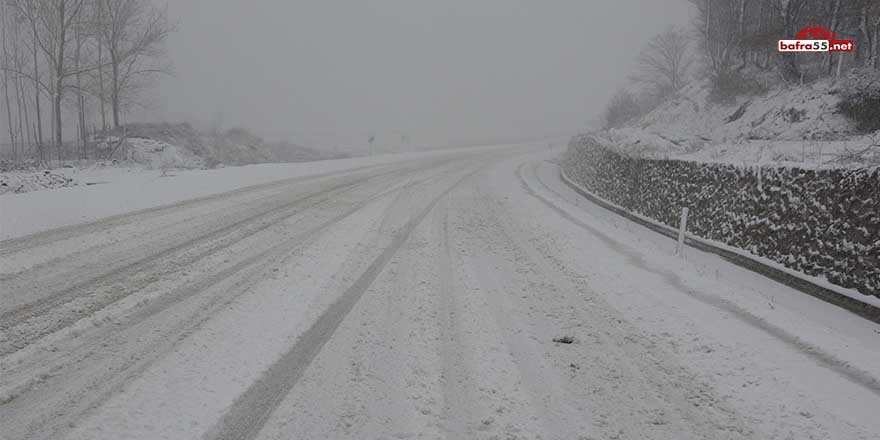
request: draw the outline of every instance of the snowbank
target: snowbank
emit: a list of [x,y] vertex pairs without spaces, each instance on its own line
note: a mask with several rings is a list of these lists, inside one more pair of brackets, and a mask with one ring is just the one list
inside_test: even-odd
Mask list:
[[47,189],[54,189],[75,186],[79,183],[74,179],[56,171],[45,170],[36,172],[24,171],[16,171],[0,173],[0,195],[11,193],[23,193]]

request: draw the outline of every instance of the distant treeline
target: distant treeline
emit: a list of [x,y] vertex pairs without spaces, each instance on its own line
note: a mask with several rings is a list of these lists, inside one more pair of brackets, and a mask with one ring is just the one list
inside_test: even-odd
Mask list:
[[[778,83],[793,85],[808,83],[829,76],[839,76],[853,69],[870,70],[874,76],[880,69],[880,0],[690,0],[696,10],[693,24],[685,29],[673,27],[649,41],[637,58],[631,86],[617,93],[606,109],[604,120],[606,127],[616,127],[645,113],[695,79],[709,80],[714,98],[724,100],[751,93],[759,93]],[[808,27],[822,27],[834,33],[837,39],[854,40],[854,51],[850,53],[780,53],[777,48],[778,39],[794,39],[800,30]],[[856,105],[867,107],[876,104],[870,98]],[[873,112],[865,117],[872,118]]]
[[[118,131],[122,125],[125,111],[138,104],[140,95],[156,76],[168,70],[162,52],[162,42],[172,29],[163,11],[155,8],[150,0],[0,0],[0,90],[4,121],[8,129],[7,138],[9,150],[5,152],[13,161],[32,160],[47,161],[54,155],[58,159],[73,157],[86,158],[90,152],[89,143],[105,142],[112,130]],[[75,114],[76,142],[66,142],[63,131],[73,117],[68,112]],[[99,132],[103,139],[96,139]]]
[[[810,80],[823,76],[838,75],[841,69],[856,67],[880,68],[880,0],[691,0],[697,10],[694,30],[698,38],[698,47],[706,72],[716,80],[722,80],[747,67],[763,70],[776,70],[788,82]],[[854,40],[855,50],[851,53],[780,53],[777,49],[778,39],[793,39],[800,30],[808,27],[822,27],[836,34],[837,38]]]

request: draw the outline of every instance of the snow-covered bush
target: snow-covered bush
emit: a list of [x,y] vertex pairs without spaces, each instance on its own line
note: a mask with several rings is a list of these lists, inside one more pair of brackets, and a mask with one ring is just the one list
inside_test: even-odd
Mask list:
[[709,97],[712,102],[727,103],[733,102],[738,97],[748,95],[759,95],[767,92],[767,87],[758,80],[747,73],[740,70],[727,69],[710,75],[709,80],[711,91]]
[[618,127],[629,121],[639,117],[642,113],[641,108],[635,98],[628,91],[619,91],[612,99],[605,109],[604,122],[606,128]]
[[793,167],[744,167],[731,164],[649,159],[629,157],[600,146],[592,137],[582,136],[572,140],[562,165],[567,175],[597,195],[629,210],[675,227],[682,207],[690,207],[689,231],[698,236],[743,249],[809,275],[824,277],[835,284],[880,297],[880,168],[820,169],[805,169]]

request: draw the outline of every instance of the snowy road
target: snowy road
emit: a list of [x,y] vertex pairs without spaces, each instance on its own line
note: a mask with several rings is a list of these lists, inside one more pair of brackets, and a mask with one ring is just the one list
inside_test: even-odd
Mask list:
[[673,243],[590,204],[560,182],[553,153],[520,147],[434,155],[286,179],[2,241],[0,252],[0,437],[11,439],[330,439],[428,438],[657,439],[876,439],[880,426],[880,326],[692,249],[686,261],[672,257]]

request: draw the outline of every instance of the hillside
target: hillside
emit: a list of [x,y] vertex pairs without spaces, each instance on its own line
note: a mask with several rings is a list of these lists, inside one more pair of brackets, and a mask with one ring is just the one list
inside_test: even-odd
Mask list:
[[138,139],[149,139],[173,146],[184,151],[183,156],[189,154],[201,159],[207,167],[215,167],[221,165],[240,165],[275,162],[300,162],[327,159],[332,156],[310,148],[286,142],[270,143],[242,128],[233,128],[217,134],[199,132],[187,123],[176,124],[162,123],[146,123],[144,124],[129,124],[126,128],[126,137]]
[[[774,164],[828,167],[847,167],[880,164],[880,131],[864,130],[839,109],[844,96],[860,92],[857,87],[868,87],[875,84],[872,80],[851,76],[843,81],[825,79],[806,85],[776,84],[763,93],[721,100],[714,97],[708,81],[699,81],[686,86],[673,97],[641,117],[619,128],[599,131],[593,134],[602,144],[633,154],[648,157],[742,164]],[[864,84],[856,84],[859,78]]]
[[0,194],[19,193],[76,186],[101,184],[140,172],[161,171],[157,176],[165,176],[172,170],[213,168],[268,163],[307,162],[341,157],[287,142],[268,142],[244,129],[234,128],[215,135],[199,132],[188,124],[148,123],[144,124],[130,124],[125,127],[123,138],[119,132],[105,140],[96,139],[95,154],[99,159],[85,160],[70,160],[63,164],[46,167],[35,162],[29,165],[3,169],[0,173]]

